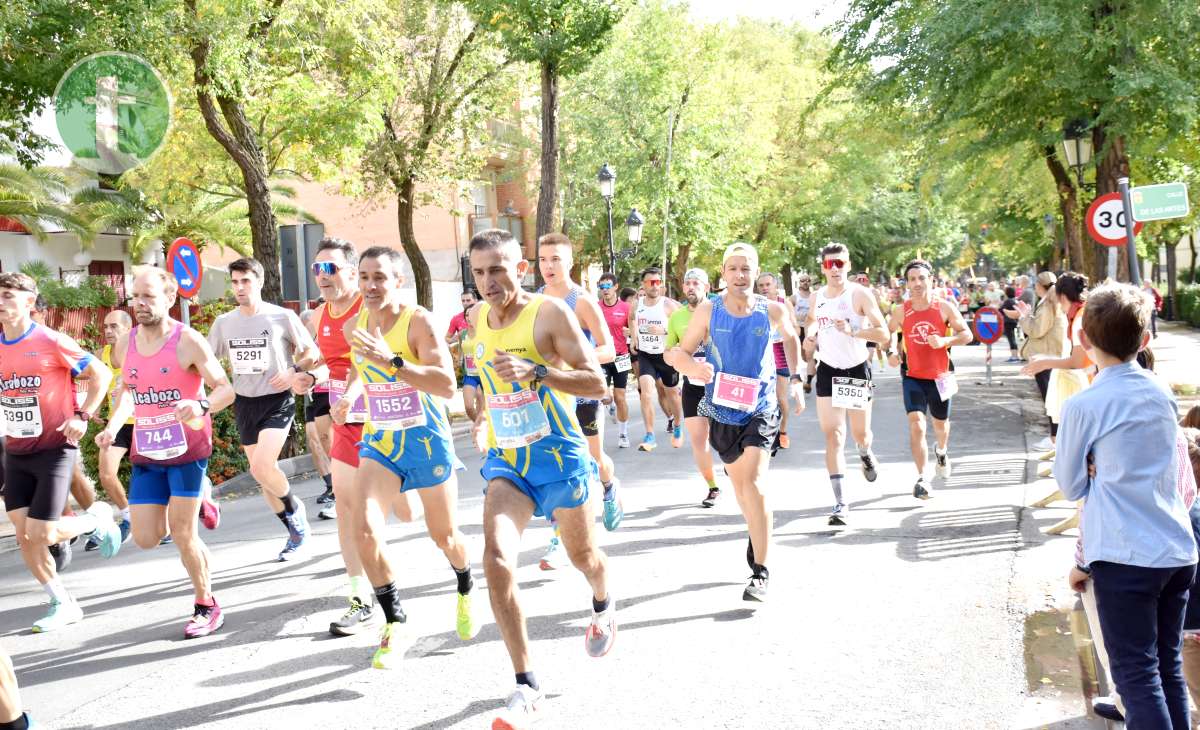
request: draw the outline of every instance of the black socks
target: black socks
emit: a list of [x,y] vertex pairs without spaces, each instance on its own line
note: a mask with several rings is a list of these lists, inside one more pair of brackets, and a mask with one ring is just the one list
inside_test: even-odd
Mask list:
[[376,601],[382,609],[387,623],[406,622],[406,617],[400,604],[397,588],[393,582],[374,588]]
[[0,723],[0,730],[27,730],[31,724],[27,714],[23,713],[12,722]]
[[599,601],[593,597],[592,602],[593,609],[595,613],[601,613],[609,608],[611,604],[611,596],[607,596],[603,601]]
[[283,504],[284,512],[287,515],[291,515],[299,508],[295,498],[290,491],[282,497],[280,499]]
[[325,484],[327,490],[332,490],[332,479],[331,474],[327,474],[322,477]]
[[473,580],[470,569],[470,564],[462,570],[454,569],[457,581],[457,589],[459,594],[466,595],[473,589]]
[[540,690],[540,686],[535,677],[534,672],[530,671],[518,673],[516,675],[516,683],[519,685],[526,685],[536,691]]

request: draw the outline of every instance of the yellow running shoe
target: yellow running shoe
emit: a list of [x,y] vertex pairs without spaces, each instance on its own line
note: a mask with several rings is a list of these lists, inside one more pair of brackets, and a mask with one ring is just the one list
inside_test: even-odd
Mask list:
[[373,657],[372,666],[377,669],[391,669],[403,657],[404,651],[401,640],[406,625],[402,622],[393,622],[384,624],[381,634],[380,644]]
[[456,623],[457,634],[461,640],[468,641],[476,637],[480,629],[479,625],[475,622],[471,608],[471,597],[469,593],[467,594],[458,594],[457,602]]

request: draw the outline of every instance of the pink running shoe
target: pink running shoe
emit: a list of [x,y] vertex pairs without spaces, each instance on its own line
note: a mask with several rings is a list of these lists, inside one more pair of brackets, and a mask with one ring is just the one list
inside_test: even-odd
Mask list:
[[195,603],[193,616],[189,620],[185,627],[185,639],[189,639],[207,636],[222,628],[224,621],[223,613],[214,596],[212,606],[207,606]]
[[215,530],[219,526],[221,516],[220,509],[218,504],[207,499],[203,499],[199,511],[199,518],[202,525],[209,530]]

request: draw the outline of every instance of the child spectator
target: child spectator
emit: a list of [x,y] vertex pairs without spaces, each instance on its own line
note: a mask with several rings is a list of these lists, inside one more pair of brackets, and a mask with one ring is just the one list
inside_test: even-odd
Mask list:
[[[1147,449],[1144,445],[1176,442],[1175,402],[1167,386],[1132,361],[1149,340],[1150,302],[1134,286],[1110,283],[1091,292],[1084,311],[1082,344],[1100,372],[1091,385],[1063,403],[1053,475],[1067,499],[1085,499],[1082,524],[1083,558],[1071,572],[1071,585],[1085,591],[1089,574],[1116,688],[1124,702],[1127,722],[1130,728],[1189,728],[1188,696],[1182,669],[1182,631],[1188,591],[1194,579],[1197,549],[1184,499],[1179,492],[1179,459],[1176,448]],[[1088,463],[1095,463],[1096,478],[1088,479]]]

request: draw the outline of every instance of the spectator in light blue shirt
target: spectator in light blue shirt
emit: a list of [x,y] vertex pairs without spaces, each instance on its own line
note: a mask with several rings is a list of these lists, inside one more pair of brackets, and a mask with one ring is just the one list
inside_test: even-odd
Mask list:
[[[1100,371],[1091,387],[1069,398],[1062,409],[1053,474],[1067,499],[1086,499],[1082,519],[1083,561],[1072,571],[1071,584],[1082,592],[1089,573],[1116,688],[1125,702],[1127,726],[1133,730],[1144,728],[1189,730],[1188,697],[1182,670],[1182,623],[1198,555],[1187,509],[1177,489],[1176,408],[1168,387],[1134,362],[1137,352],[1148,344],[1151,304],[1136,287],[1113,283],[1091,291],[1083,313],[1083,344]],[[1095,478],[1088,478],[1088,462],[1095,463]]]

